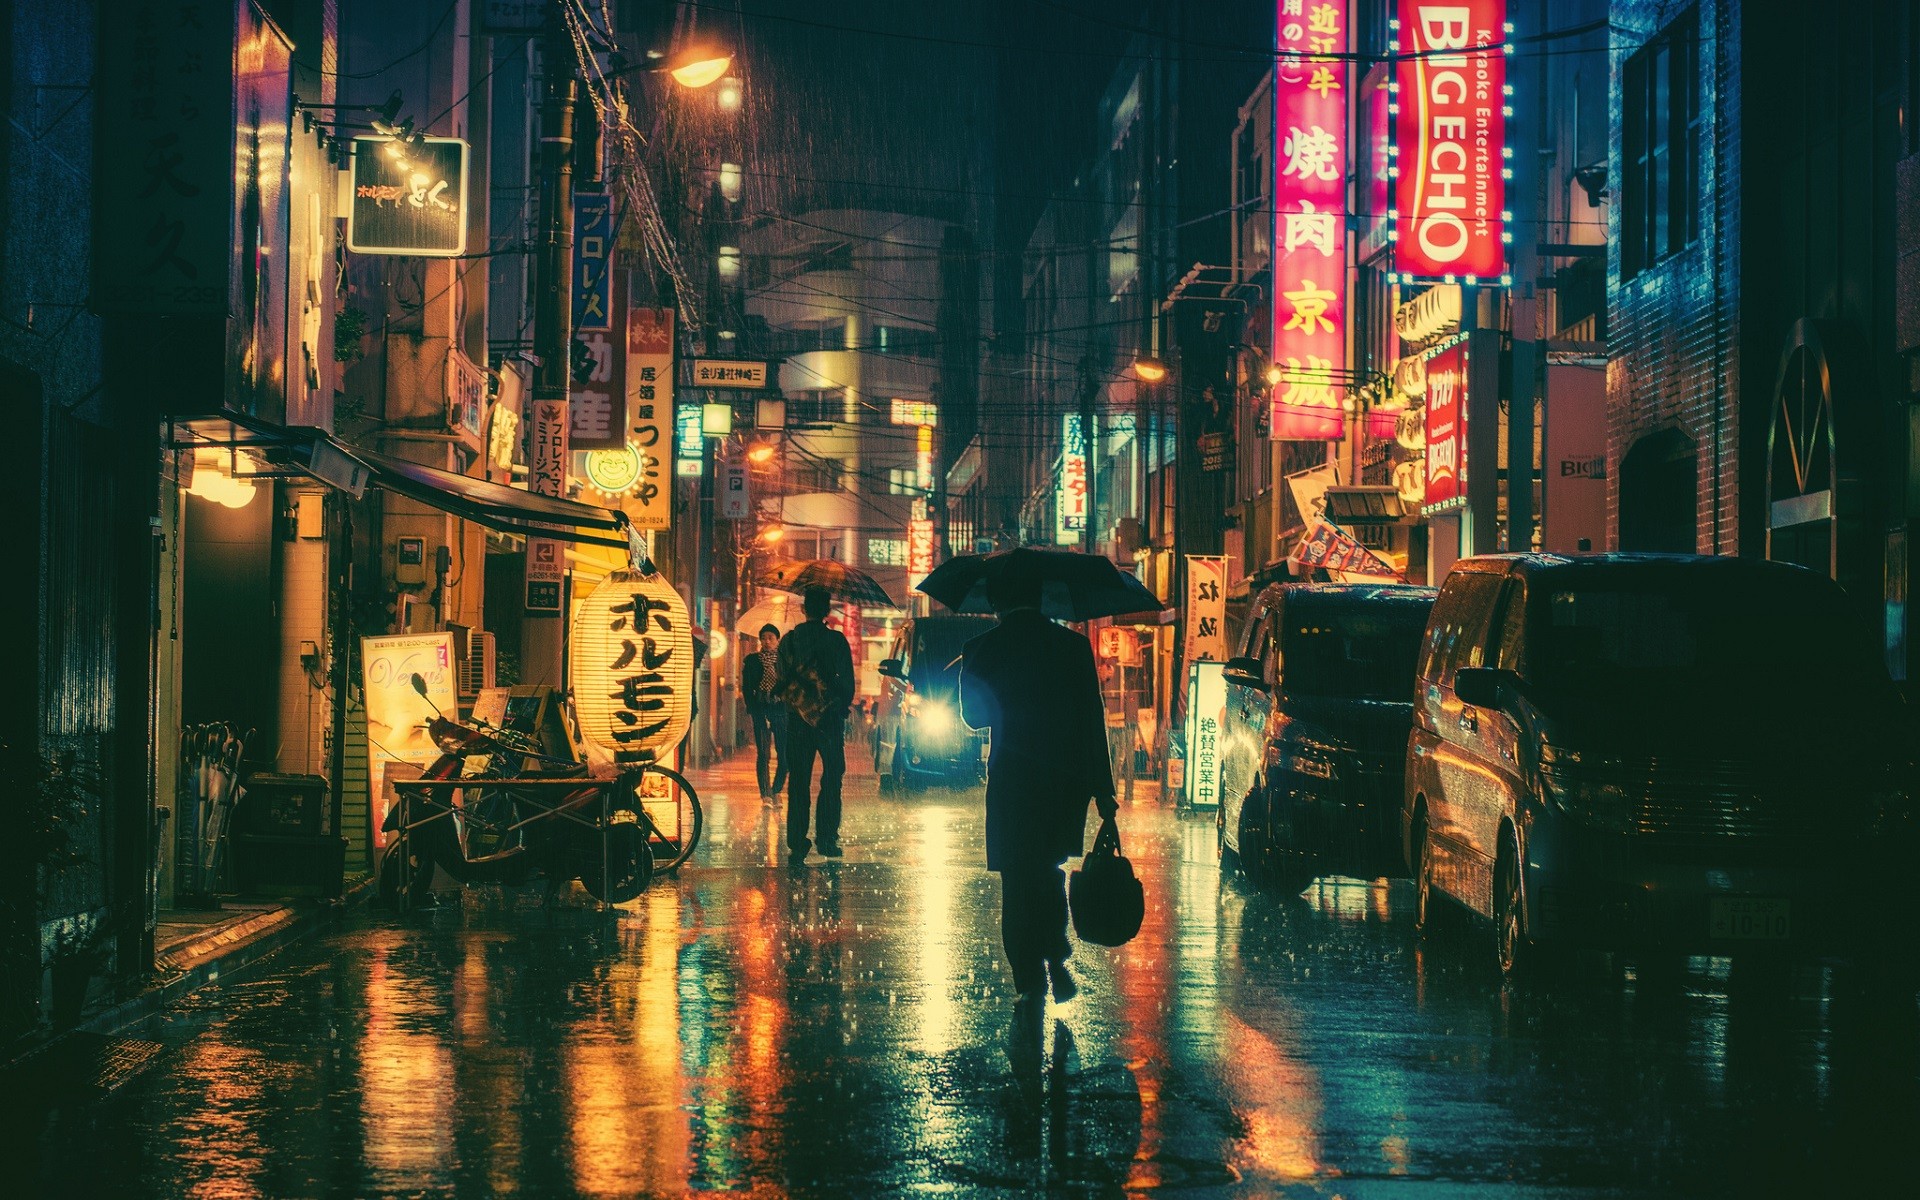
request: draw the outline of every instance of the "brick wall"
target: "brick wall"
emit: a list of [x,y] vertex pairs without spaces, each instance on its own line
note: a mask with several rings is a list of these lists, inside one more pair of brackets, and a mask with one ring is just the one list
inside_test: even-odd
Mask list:
[[1702,554],[1739,552],[1738,324],[1740,219],[1740,114],[1739,11],[1733,0],[1701,0],[1699,7],[1703,132],[1700,170],[1701,221],[1699,237],[1687,249],[1623,282],[1620,261],[1623,103],[1619,67],[1633,51],[1685,9],[1684,5],[1653,0],[1627,0],[1613,4],[1611,58],[1615,69],[1609,97],[1608,241],[1616,249],[1609,261],[1608,475],[1608,545],[1619,545],[1620,461],[1639,438],[1659,430],[1678,429],[1694,442],[1696,455],[1696,547]]

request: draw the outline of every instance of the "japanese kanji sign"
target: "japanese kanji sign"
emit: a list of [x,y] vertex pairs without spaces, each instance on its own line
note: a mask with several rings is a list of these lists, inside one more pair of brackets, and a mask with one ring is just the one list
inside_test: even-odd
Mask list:
[[695,359],[693,365],[693,384],[698,387],[756,390],[768,388],[773,377],[769,362],[762,360]]
[[562,400],[536,399],[532,405],[528,454],[529,473],[528,490],[537,494],[553,496],[564,495],[569,450],[568,437],[568,401]]
[[235,221],[233,186],[235,141],[232,64],[236,33],[234,5],[127,0],[99,23],[99,61],[92,75],[101,90],[96,113],[96,210],[94,254],[94,305],[99,311],[216,315],[228,313],[229,258]]
[[1071,413],[1063,415],[1062,455],[1056,484],[1055,507],[1056,544],[1074,544],[1079,542],[1087,526],[1087,445],[1079,413]]
[[1272,362],[1281,374],[1271,394],[1269,437],[1278,440],[1334,440],[1344,435],[1343,406],[1346,373],[1348,109],[1350,34],[1346,0],[1280,0],[1276,30],[1278,59],[1274,80],[1274,284]]
[[465,140],[429,137],[409,147],[386,137],[354,138],[351,177],[352,204],[348,223],[348,250],[363,254],[451,257],[465,253],[469,148]]
[[1396,272],[1404,278],[1507,284],[1508,214],[1505,210],[1505,179],[1508,172],[1506,54],[1512,52],[1506,25],[1506,0],[1457,0],[1447,4],[1398,0],[1397,62],[1392,87],[1397,108],[1390,171],[1393,178],[1393,206],[1389,214]]
[[1226,637],[1225,633],[1227,560],[1224,556],[1189,556],[1185,559],[1187,566],[1187,600],[1185,610],[1184,660],[1188,663],[1226,659]]
[[933,571],[936,548],[935,528],[926,499],[916,499],[912,501],[911,515],[908,526],[908,584],[910,592]]
[[564,544],[555,539],[529,538],[526,546],[525,597],[524,609],[528,614],[557,615],[561,612],[564,575]]
[[615,328],[612,270],[615,235],[612,197],[606,193],[576,192],[573,197],[574,229],[572,268],[572,322],[576,333],[590,331],[608,332]]
[[723,462],[718,473],[720,514],[724,520],[743,520],[749,518],[752,512],[750,494],[748,465],[744,460]]
[[[615,331],[586,329],[576,332],[576,340],[583,348],[587,368],[585,380],[576,375],[572,384],[569,407],[570,442],[574,450],[623,448],[627,440],[628,389],[626,383],[629,355],[626,344],[630,336],[622,321]],[[616,322],[623,316],[622,289],[609,289]]]
[[1309,569],[1317,568],[1333,572],[1336,580],[1351,577],[1395,580],[1403,577],[1392,565],[1376,555],[1344,529],[1322,520],[1311,525],[1289,556],[1289,561]]
[[1426,479],[1424,501],[1428,511],[1465,502],[1466,409],[1468,345],[1463,337],[1428,355],[1425,372],[1425,399]]
[[634,308],[627,313],[627,369],[626,373],[628,440],[640,456],[640,477],[626,510],[635,529],[666,530],[671,524],[671,489],[668,485],[668,461],[672,456],[674,314],[671,308]]
[[1195,807],[1214,807],[1220,803],[1220,741],[1224,731],[1226,696],[1223,662],[1199,661],[1190,664],[1186,714],[1187,767],[1185,774],[1186,804]]

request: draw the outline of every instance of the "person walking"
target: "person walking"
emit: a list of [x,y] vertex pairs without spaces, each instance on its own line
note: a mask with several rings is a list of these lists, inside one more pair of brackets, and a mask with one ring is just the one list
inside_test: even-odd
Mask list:
[[1036,577],[1006,574],[988,580],[988,599],[1000,620],[997,626],[969,640],[963,651],[959,688],[962,720],[971,728],[991,730],[985,818],[987,867],[1001,876],[1003,945],[1017,993],[1016,1014],[1038,1021],[1049,984],[1054,1001],[1065,1004],[1079,990],[1065,963],[1071,950],[1067,935],[1068,906],[1064,860],[1084,852],[1084,826],[1089,801],[1109,820],[1117,810],[1107,745],[1104,710],[1092,650],[1086,637],[1051,621],[1040,612],[1041,586]]
[[773,695],[777,674],[777,656],[781,635],[777,626],[767,622],[759,631],[760,649],[746,658],[741,675],[741,693],[749,715],[756,749],[756,768],[760,797],[766,804],[774,801],[784,789],[788,772],[788,752],[786,746],[786,706]]
[[[805,620],[778,643],[775,694],[787,705],[786,748],[789,756],[788,777],[787,841],[790,865],[799,865],[816,844],[823,857],[840,858],[841,785],[845,770],[844,726],[856,691],[850,647],[844,635],[823,623],[831,608],[831,593],[826,587],[812,586],[802,595]],[[816,756],[821,766],[817,818],[811,811],[811,776]],[[808,839],[809,817],[814,817],[815,842]]]

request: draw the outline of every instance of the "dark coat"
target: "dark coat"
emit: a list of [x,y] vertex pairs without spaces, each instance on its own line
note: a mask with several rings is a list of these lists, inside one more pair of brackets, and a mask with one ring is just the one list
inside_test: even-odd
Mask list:
[[986,805],[987,866],[996,871],[1037,863],[1055,864],[1083,852],[1086,812],[1090,799],[1114,797],[1103,705],[1091,647],[1086,637],[1050,621],[1036,610],[1020,610],[1004,615],[999,625],[969,641],[964,650],[959,686],[962,717],[970,727],[991,729]]
[[777,660],[778,674],[774,687],[775,697],[781,696],[804,675],[817,677],[825,689],[825,707],[818,719],[809,721],[789,703],[789,718],[817,727],[844,720],[849,710],[856,691],[849,644],[845,636],[816,619],[809,619],[788,633],[779,644]]

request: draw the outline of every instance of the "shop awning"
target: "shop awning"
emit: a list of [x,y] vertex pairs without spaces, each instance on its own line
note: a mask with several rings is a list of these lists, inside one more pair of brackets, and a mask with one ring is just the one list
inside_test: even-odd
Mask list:
[[624,535],[627,519],[624,513],[557,497],[540,495],[487,480],[471,478],[343,443],[320,432],[311,452],[318,457],[330,450],[367,467],[369,484],[499,531],[623,549],[628,545]]
[[348,444],[317,428],[285,426],[253,416],[225,411],[205,416],[174,418],[168,422],[169,445],[176,449],[212,449],[227,452],[234,474],[258,477],[298,475],[312,477],[357,496],[368,486],[375,486],[498,531],[622,549],[627,548],[625,513],[560,498],[538,495],[500,483],[471,478]]

